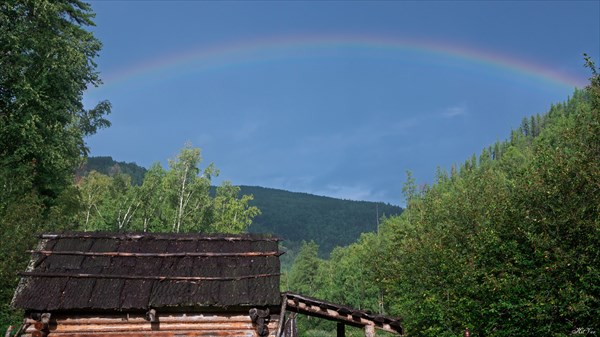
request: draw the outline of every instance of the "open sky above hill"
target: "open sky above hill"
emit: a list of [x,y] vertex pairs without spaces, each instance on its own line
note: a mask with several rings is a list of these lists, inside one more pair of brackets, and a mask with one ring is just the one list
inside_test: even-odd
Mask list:
[[120,161],[132,161],[146,167],[175,156],[187,141],[202,149],[205,163],[212,162],[221,170],[221,178],[237,184],[262,186],[343,198],[404,204],[400,194],[407,170],[411,170],[419,183],[433,183],[437,166],[448,170],[497,140],[504,140],[526,115],[546,112],[552,103],[565,101],[575,88],[585,86],[590,72],[583,67],[583,52],[590,54],[596,61],[600,55],[600,1],[304,1],[90,1],[97,16],[93,30],[104,46],[97,63],[105,85],[87,91],[85,101],[90,105],[105,98],[113,103],[112,126],[87,140],[92,155],[109,155]]

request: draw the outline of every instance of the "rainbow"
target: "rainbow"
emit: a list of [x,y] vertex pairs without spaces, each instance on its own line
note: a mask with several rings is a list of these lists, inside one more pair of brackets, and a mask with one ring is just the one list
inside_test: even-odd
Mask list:
[[256,63],[264,63],[275,60],[285,60],[296,57],[306,51],[324,51],[341,49],[355,51],[371,51],[387,53],[412,53],[429,55],[442,59],[453,59],[500,72],[512,72],[518,77],[539,80],[571,89],[586,86],[587,80],[570,74],[560,73],[546,66],[524,61],[510,56],[437,41],[427,41],[375,36],[288,36],[265,39],[244,41],[210,47],[195,48],[147,60],[104,74],[104,87],[110,87],[149,77],[160,78],[160,74],[184,74],[223,69],[233,66]]

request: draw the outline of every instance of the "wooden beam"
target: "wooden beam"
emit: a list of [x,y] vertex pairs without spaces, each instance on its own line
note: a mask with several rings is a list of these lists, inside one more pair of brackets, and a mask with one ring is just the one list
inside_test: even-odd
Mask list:
[[392,333],[397,334],[399,333],[388,324],[383,324],[380,326],[376,326],[373,320],[357,315],[354,317],[350,315],[342,315],[335,310],[331,309],[324,311],[318,306],[312,306],[301,301],[297,304],[295,304],[293,299],[288,298],[287,301],[288,310],[326,319],[345,323],[345,324],[357,327],[362,327],[371,326]]
[[[182,313],[183,314],[161,316],[158,322],[152,323],[144,319],[142,314],[128,314],[103,316],[99,315],[86,315],[80,316],[58,315],[54,316],[49,328],[50,336],[60,337],[109,336],[115,337],[122,336],[135,337],[152,336],[157,337],[198,336],[241,336],[256,335],[255,326],[248,315],[213,315]],[[269,336],[274,337],[277,330],[279,317],[275,314],[268,324]],[[37,337],[45,337],[38,336],[40,331],[35,329],[33,325],[28,325],[23,337],[31,337],[35,333]],[[26,324],[35,321],[27,318]]]
[[[58,325],[78,325],[83,324],[100,325],[123,324],[147,324],[149,323],[144,314],[140,313],[124,313],[122,314],[110,314],[102,315],[98,314],[78,315],[69,315],[65,314],[59,315],[53,315],[51,323]],[[171,314],[159,314],[159,319],[160,323],[204,323],[208,322],[215,323],[224,323],[251,322],[250,318],[247,314],[243,315],[237,314],[215,314],[197,313]],[[25,320],[25,324],[32,325],[36,322],[34,319],[29,318]]]
[[[191,323],[167,323],[157,322],[155,323],[147,322],[143,324],[104,324],[98,325],[94,324],[66,325],[57,325],[49,330],[53,333],[51,334],[62,333],[104,332],[111,332],[152,331],[158,330],[161,331],[214,331],[231,330],[229,329],[255,331],[255,325],[249,322],[239,322],[219,323],[215,322]],[[269,328],[276,328],[277,322],[271,322]]]
[[[237,330],[232,328],[232,329],[217,331],[199,331],[195,330],[185,331],[145,331],[141,332],[135,331],[128,332],[125,334],[121,333],[107,332],[89,333],[91,332],[75,333],[59,333],[61,334],[53,333],[49,336],[64,337],[88,337],[92,336],[97,337],[120,337],[124,336],[129,337],[204,337],[211,336],[228,337],[251,336],[255,336],[257,331],[251,330]],[[268,337],[274,337],[274,333],[270,333]],[[25,333],[22,337],[28,337]],[[35,337],[30,335],[28,336]]]
[[337,337],[345,337],[345,324],[341,322],[338,322],[337,325]]
[[280,315],[278,325],[277,334],[276,332],[276,337],[280,337],[282,333],[283,326],[285,323],[285,314],[287,303],[287,301],[285,299],[285,294],[282,298],[280,310]]

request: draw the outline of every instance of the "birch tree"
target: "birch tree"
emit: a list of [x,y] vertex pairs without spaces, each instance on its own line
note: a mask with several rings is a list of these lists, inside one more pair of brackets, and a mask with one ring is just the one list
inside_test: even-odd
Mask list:
[[209,229],[212,232],[223,232],[230,231],[241,232],[245,231],[252,222],[252,219],[261,212],[257,207],[249,206],[249,202],[254,199],[252,195],[247,195],[239,196],[240,190],[239,186],[234,186],[226,180],[221,186],[217,187],[212,209],[212,218],[211,225]]
[[92,170],[78,185],[81,196],[81,201],[84,209],[83,214],[80,220],[84,231],[86,231],[99,226],[96,224],[90,223],[97,219],[103,220],[102,212],[104,208],[103,202],[107,199],[107,195],[112,182],[110,177]]
[[139,224],[143,232],[163,230],[168,229],[161,225],[164,220],[163,207],[166,197],[164,192],[165,190],[163,185],[165,180],[166,171],[161,167],[159,163],[155,163],[146,173],[142,184],[139,190],[139,196],[141,203],[139,215]]
[[130,176],[123,174],[118,174],[113,177],[113,182],[111,190],[111,197],[110,202],[112,205],[112,213],[108,223],[115,224],[118,231],[122,231],[130,226],[132,220],[141,204],[139,189],[139,186],[132,185]]
[[80,229],[87,230],[98,230],[162,232],[240,233],[246,231],[252,220],[261,211],[249,204],[252,199],[251,195],[240,196],[240,188],[226,181],[211,195],[212,178],[218,175],[218,170],[211,163],[205,169],[200,168],[201,160],[200,149],[187,144],[174,159],[169,160],[169,170],[164,170],[158,162],[147,171],[141,186],[134,185],[128,175],[117,173],[111,177],[92,171],[78,186],[84,206],[79,217]]
[[189,144],[186,145],[174,160],[169,160],[169,170],[166,175],[166,183],[169,207],[172,219],[172,231],[176,233],[182,231],[199,230],[198,226],[203,223],[211,206],[210,189],[212,176],[218,176],[218,172],[211,163],[200,173],[199,165],[201,161],[200,148],[194,148]]

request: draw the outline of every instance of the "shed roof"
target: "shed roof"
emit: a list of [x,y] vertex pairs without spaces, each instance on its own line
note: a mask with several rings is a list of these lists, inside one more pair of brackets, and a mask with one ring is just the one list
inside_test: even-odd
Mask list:
[[368,325],[372,325],[377,328],[392,333],[403,334],[403,329],[399,318],[392,317],[352,308],[352,307],[336,304],[322,300],[294,293],[287,292],[282,295],[285,301],[285,310],[291,311],[312,316],[340,322],[354,326],[361,327]]
[[148,308],[158,308],[178,310],[211,308],[216,309],[257,306],[278,306],[281,300],[279,289],[279,262],[278,239],[252,235],[209,236],[196,234],[133,234],[93,233],[43,234],[37,249],[32,252],[33,256],[27,272],[21,273],[22,279],[13,299],[13,307],[33,311],[51,311],[144,310]]

